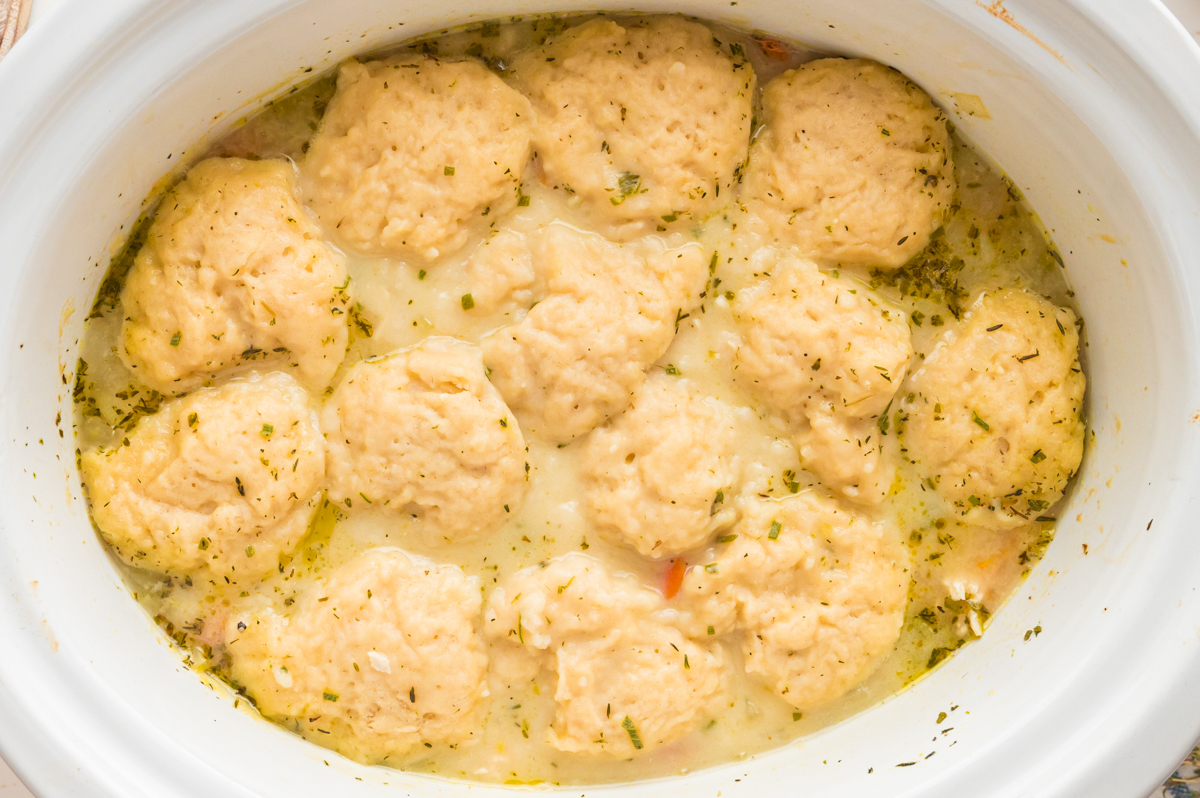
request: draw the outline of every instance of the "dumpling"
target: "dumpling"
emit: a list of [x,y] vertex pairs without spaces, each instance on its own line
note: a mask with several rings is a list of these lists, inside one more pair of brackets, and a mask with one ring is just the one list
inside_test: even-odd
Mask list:
[[587,505],[594,523],[601,529],[651,558],[670,557],[704,543],[713,531],[731,522],[723,497],[733,497],[733,486],[738,470],[734,421],[731,409],[717,399],[699,397],[677,378],[653,375],[634,396],[632,406],[607,425],[592,431],[581,454]]
[[526,236],[516,231],[504,230],[479,245],[467,261],[465,269],[474,310],[480,314],[503,312],[507,315],[529,308],[538,292],[538,282]]
[[371,506],[425,517],[439,535],[453,540],[491,530],[517,511],[526,488],[525,444],[520,427],[495,388],[487,380],[477,347],[447,337],[433,336],[410,349],[359,363],[347,372],[321,413],[328,441],[327,463],[330,500],[359,510]]
[[539,122],[535,138],[545,184],[566,189],[581,200],[596,220],[610,224],[609,234],[624,238],[643,234],[679,218],[700,220],[732,199],[732,185],[746,157],[751,127],[755,74],[744,54],[718,42],[708,27],[674,16],[645,18],[620,24],[610,19],[596,19],[573,28],[513,61],[514,82],[532,98]]
[[819,271],[812,262],[786,256],[769,266],[769,277],[738,293],[733,308],[741,338],[735,354],[735,376],[756,397],[791,424],[802,463],[839,496],[870,504],[881,501],[892,486],[894,471],[882,454],[882,438],[887,425],[879,423],[904,378],[912,349],[906,316],[862,284]]
[[800,254],[827,264],[863,264],[892,268],[901,266],[924,248],[954,199],[955,187],[950,140],[945,117],[925,93],[896,70],[870,60],[830,58],[809,62],[770,81],[762,91],[765,126],[752,147],[740,197],[760,232],[770,239],[799,248]]
[[457,566],[438,564],[395,548],[375,548],[360,555],[305,592],[286,616],[271,609],[233,614],[225,627],[225,636],[233,680],[244,688],[264,717],[283,723],[313,742],[369,765],[401,756],[418,744],[458,744],[479,734],[481,706],[487,694],[486,680],[487,658],[476,628],[482,598],[476,578],[465,576]]
[[802,710],[822,705],[840,696],[867,678],[890,652],[902,629],[910,582],[910,553],[890,521],[876,521],[812,491],[779,500],[748,497],[738,500],[744,516],[732,530],[733,540],[719,544],[712,561],[694,564],[684,576],[680,594],[692,608],[694,623],[717,635],[729,635],[741,645],[747,672],[760,676],[782,699]]
[[1033,518],[1060,499],[1082,459],[1085,427],[1081,412],[1087,382],[1079,364],[1079,337],[1074,313],[1028,291],[1011,289],[983,296],[972,305],[958,328],[948,330],[913,376],[902,408],[906,414],[904,441],[922,473],[961,514],[994,512],[993,520],[1020,522]]
[[491,641],[494,656],[526,662],[535,674],[540,668],[557,673],[556,714],[547,735],[549,744],[562,751],[626,758],[649,752],[688,731],[717,709],[714,703],[724,688],[723,657],[718,646],[698,644],[679,631],[659,594],[628,577],[613,576],[602,562],[575,552],[520,571],[490,595],[484,615],[484,636]]
[[534,268],[545,279],[546,293],[520,323],[497,331],[481,344],[492,381],[521,419],[525,429],[562,444],[584,434],[624,410],[645,379],[645,370],[665,353],[675,335],[679,319],[693,307],[706,277],[702,248],[694,243],[671,249],[652,238],[637,244],[616,245],[597,235],[580,232],[556,222],[543,230],[533,248]]
[[337,89],[301,166],[305,197],[326,228],[344,246],[361,254],[427,261],[456,251],[517,203],[520,178],[531,151],[532,112],[528,101],[476,61],[445,61],[423,56],[399,56],[380,61],[348,62],[339,71]]
[[271,373],[204,389],[164,405],[158,413],[144,418],[120,445],[83,454],[80,464],[97,526],[119,556],[134,567],[175,574],[201,572],[239,582],[255,579],[278,568],[280,555],[287,555],[303,537],[321,496],[326,448],[304,389],[284,373]]
[[235,158],[213,158],[201,162],[164,198],[126,280],[122,295],[124,317],[119,357],[139,381],[169,396],[192,390],[223,371],[240,366],[255,368],[287,368],[310,389],[320,391],[328,384],[346,354],[349,297],[346,265],[322,242],[318,230],[296,199],[292,166],[284,160],[249,161]]

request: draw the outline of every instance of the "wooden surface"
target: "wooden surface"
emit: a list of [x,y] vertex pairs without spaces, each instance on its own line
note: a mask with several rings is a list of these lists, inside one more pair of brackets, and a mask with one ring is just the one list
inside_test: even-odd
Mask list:
[[[4,55],[13,44],[31,18],[34,23],[61,0],[36,0],[37,9],[33,9],[34,0],[0,0],[0,31],[4,31],[0,43],[0,58]],[[1169,780],[1153,792],[1149,798],[1197,798],[1200,794],[1200,747],[1197,747]],[[1193,36],[1200,42],[1200,0],[1163,0],[1164,4],[1174,13]],[[25,788],[4,762],[0,759],[0,798],[34,798],[33,794]]]

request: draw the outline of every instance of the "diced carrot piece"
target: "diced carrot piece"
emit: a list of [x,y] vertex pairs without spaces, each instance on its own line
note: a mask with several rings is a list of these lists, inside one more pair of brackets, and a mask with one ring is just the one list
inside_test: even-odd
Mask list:
[[686,564],[682,558],[678,558],[671,561],[671,565],[667,572],[665,577],[664,594],[667,599],[673,598],[678,592],[681,586],[687,568]]
[[767,38],[757,39],[757,41],[764,54],[770,59],[784,61],[790,57],[790,51],[786,44],[778,40]]

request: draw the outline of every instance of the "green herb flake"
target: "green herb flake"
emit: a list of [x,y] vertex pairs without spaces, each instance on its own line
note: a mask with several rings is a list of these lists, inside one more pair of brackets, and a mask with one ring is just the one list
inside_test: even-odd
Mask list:
[[423,269],[418,272],[418,280],[424,280],[427,274],[426,270]]
[[273,425],[268,423],[264,423],[261,428],[260,435],[265,438],[270,438],[274,431]]
[[1046,456],[1042,450],[1038,449],[1031,455],[1030,460],[1034,465],[1038,464],[1046,460]]
[[188,415],[188,419],[187,419],[189,428],[196,428],[198,424],[198,413],[193,412]]
[[668,364],[664,370],[667,375],[678,376],[680,373],[679,369],[673,364]]
[[704,566],[704,571],[707,573],[714,574],[718,572],[718,565],[715,563],[711,563]]
[[461,300],[461,305],[463,310],[466,311],[473,309],[475,305],[473,297],[470,293],[462,295]]
[[711,625],[710,625],[708,626],[707,627],[707,634],[710,635],[715,635],[715,627]]
[[252,545],[245,548],[245,552],[247,557],[253,557],[255,554],[255,550]]
[[635,750],[641,750],[644,745],[638,733],[634,723],[627,714],[622,721],[621,725],[627,732],[630,738],[632,744]]
[[776,520],[772,521],[768,535],[768,539],[774,540],[778,539],[781,531],[781,523]]
[[200,539],[199,544],[199,549],[203,551],[208,549],[211,542],[209,538],[205,537]]
[[881,135],[889,137],[891,136],[891,134],[889,130],[885,128],[881,128]]
[[800,721],[803,716],[803,712],[792,712],[792,718],[794,722]]
[[444,166],[444,176],[455,176],[455,167],[451,166]]
[[688,657],[689,656],[685,654],[684,661],[684,669],[689,670],[690,670],[690,665]]
[[979,416],[977,412],[972,411],[972,421],[980,427],[985,431],[990,431],[990,425],[986,422]]
[[718,543],[727,543],[731,542],[739,536],[736,534],[729,534],[720,536],[716,539]]
[[170,345],[173,347],[179,347],[181,340],[181,332],[175,332],[170,341]]
[[323,691],[323,696],[324,700],[330,702],[337,702],[339,698],[338,694],[327,691]]
[[661,216],[661,219],[665,222],[670,223],[674,222],[678,219],[678,215],[673,212],[670,214]]

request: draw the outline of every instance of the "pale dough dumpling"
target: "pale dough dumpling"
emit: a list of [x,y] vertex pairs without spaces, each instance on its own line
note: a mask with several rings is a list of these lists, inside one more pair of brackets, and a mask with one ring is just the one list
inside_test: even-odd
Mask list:
[[891,651],[903,624],[910,581],[910,553],[890,521],[876,521],[812,491],[781,500],[741,498],[743,517],[732,531],[737,537],[720,547],[713,561],[692,566],[683,579],[681,594],[693,609],[696,623],[720,635],[732,635],[741,644],[747,672],[759,675],[780,696],[798,709],[813,708],[839,697],[870,675]]
[[496,656],[527,660],[535,672],[543,668],[557,673],[556,716],[547,734],[549,743],[559,750],[625,758],[650,751],[690,730],[716,708],[714,701],[723,689],[723,657],[718,646],[696,644],[674,625],[674,613],[665,609],[661,596],[630,577],[612,575],[602,562],[582,554],[570,554],[552,560],[544,566],[523,569],[490,595],[484,615],[484,635],[492,641]]
[[96,525],[118,555],[135,567],[176,574],[204,571],[236,581],[251,580],[278,568],[280,555],[287,555],[303,537],[319,500],[324,471],[325,446],[304,389],[284,373],[271,373],[204,389],[164,405],[158,413],[143,418],[125,441],[111,448],[91,451],[82,456],[81,467]]
[[903,407],[908,416],[903,439],[925,476],[935,482],[938,492],[965,515],[978,508],[995,510],[997,519],[1021,520],[1035,517],[1061,498],[1082,457],[1085,427],[1081,411],[1087,381],[1079,365],[1079,341],[1075,314],[1025,290],[1011,289],[981,297],[969,310],[958,329],[948,331],[913,376]]
[[476,628],[481,602],[478,579],[466,577],[456,565],[440,565],[395,548],[375,548],[335,570],[324,583],[309,588],[286,616],[271,609],[234,615],[226,624],[225,635],[233,681],[243,687],[265,717],[285,724],[309,740],[369,765],[402,755],[417,744],[458,744],[479,734],[481,701],[486,697],[487,658]]
[[485,375],[478,348],[451,338],[429,337],[413,348],[359,363],[349,370],[322,411],[322,424],[328,439],[327,467],[330,499],[355,510],[371,506],[423,516],[440,535],[453,540],[492,529],[517,510],[526,488],[525,443],[518,423]]
[[122,290],[124,317],[119,356],[139,381],[169,396],[192,390],[220,372],[242,365],[294,368],[296,377],[313,390],[324,390],[344,357],[347,340],[348,277],[345,265],[321,240],[318,230],[296,199],[292,166],[284,160],[249,161],[235,158],[214,158],[199,162],[163,200]]
[[534,269],[545,278],[546,293],[519,324],[499,330],[483,342],[484,358],[492,381],[529,429],[557,442],[569,442],[624,410],[645,379],[645,369],[665,353],[677,330],[678,320],[694,306],[706,276],[702,249],[694,243],[670,250],[655,239],[623,246],[557,223],[547,226],[533,247]]
[[596,526],[652,558],[669,557],[702,544],[712,532],[731,521],[728,511],[716,512],[718,493],[732,497],[737,471],[734,418],[730,408],[718,400],[698,397],[678,378],[661,375],[651,377],[635,395],[631,407],[607,425],[592,431],[581,454],[587,504]]
[[501,311],[512,314],[531,305],[538,290],[537,279],[528,242],[522,233],[505,229],[478,246],[467,261],[466,274],[474,310],[481,315]]
[[765,126],[752,147],[740,198],[763,234],[821,262],[899,267],[925,247],[953,200],[955,187],[950,140],[944,115],[922,90],[893,69],[869,60],[830,58],[809,62],[770,81],[763,90]]
[[708,27],[673,16],[647,18],[622,24],[606,19],[596,19],[570,29],[542,47],[518,57],[513,64],[514,81],[532,100],[539,117],[536,144],[546,184],[566,189],[581,198],[598,220],[614,223],[614,232],[626,224],[625,235],[641,234],[685,214],[701,219],[730,199],[736,174],[746,157],[750,132],[755,75],[744,55],[719,44]]
[[325,226],[345,247],[366,255],[429,260],[458,250],[499,216],[516,205],[520,178],[531,151],[532,112],[528,101],[476,61],[442,61],[425,56],[400,56],[381,61],[345,63],[339,71],[337,89],[301,167],[305,197]]
[[844,497],[871,504],[882,500],[891,487],[894,469],[882,458],[880,421],[902,381],[912,352],[907,317],[862,284],[822,272],[811,262],[787,255],[765,269],[771,276],[738,293],[733,308],[741,338],[735,357],[735,376],[759,399],[792,426],[802,463],[833,491]]

